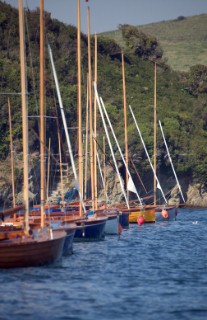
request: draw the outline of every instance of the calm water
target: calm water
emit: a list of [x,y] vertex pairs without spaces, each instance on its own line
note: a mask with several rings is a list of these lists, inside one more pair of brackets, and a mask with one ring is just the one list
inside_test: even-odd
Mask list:
[[168,223],[157,223],[143,226],[131,225],[129,229],[124,231],[120,238],[108,235],[104,241],[96,243],[74,243],[74,255],[63,259],[59,265],[47,267],[6,270],[0,270],[0,319],[12,319],[16,320],[27,319],[82,319],[86,320],[101,319],[107,320],[112,319],[156,319],[162,320],[181,319],[207,319],[207,210],[189,210],[185,209],[180,210],[176,221]]

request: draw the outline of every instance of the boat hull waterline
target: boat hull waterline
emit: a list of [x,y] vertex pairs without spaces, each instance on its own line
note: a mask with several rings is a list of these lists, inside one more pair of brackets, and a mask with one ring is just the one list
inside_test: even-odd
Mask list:
[[7,268],[28,267],[41,266],[50,264],[56,262],[61,259],[66,235],[65,231],[56,231],[51,233],[53,234],[52,238],[45,237],[40,239],[35,239],[30,237],[22,239],[21,237],[18,239],[14,238],[6,240],[0,241],[0,268]]

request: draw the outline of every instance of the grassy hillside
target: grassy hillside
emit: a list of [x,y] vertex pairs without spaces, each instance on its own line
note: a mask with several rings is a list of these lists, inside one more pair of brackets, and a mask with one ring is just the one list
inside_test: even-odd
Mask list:
[[[167,63],[175,70],[184,71],[188,71],[190,67],[196,64],[202,64],[207,65],[207,14],[200,15],[189,17],[180,17],[176,20],[167,21],[163,21],[158,23],[154,23],[146,25],[136,26],[145,33],[150,34],[156,36],[162,47],[164,51],[164,56],[167,60]],[[113,31],[102,34],[103,35],[114,39],[123,47],[124,45],[121,32],[120,30]]]

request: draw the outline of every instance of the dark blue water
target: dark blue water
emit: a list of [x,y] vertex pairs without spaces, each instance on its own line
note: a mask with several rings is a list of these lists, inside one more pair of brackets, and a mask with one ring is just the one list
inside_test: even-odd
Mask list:
[[65,258],[56,266],[7,270],[0,270],[0,319],[12,319],[16,320],[27,319],[82,319],[86,320],[101,319],[141,319],[166,320],[177,319],[182,320],[207,319],[207,210],[200,210],[180,209],[177,221],[166,223],[145,224],[141,226],[131,224],[129,230],[124,230],[120,238],[108,235],[104,241],[95,243],[74,243],[74,255]]

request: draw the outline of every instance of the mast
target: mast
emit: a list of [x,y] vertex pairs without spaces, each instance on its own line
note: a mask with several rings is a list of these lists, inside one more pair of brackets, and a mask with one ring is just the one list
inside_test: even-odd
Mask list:
[[141,132],[138,126],[136,119],[132,110],[131,106],[129,104],[129,108],[131,113],[136,127],[140,137],[142,143],[146,154],[150,165],[157,183],[157,188],[159,188],[165,201],[166,204],[167,202],[167,200],[166,199],[163,191],[160,184],[155,171],[154,172],[154,168],[151,161],[147,150],[143,139],[141,133]]
[[[98,194],[97,175],[97,136],[97,105],[95,95],[94,96],[94,187],[95,205],[95,210],[99,209],[98,208]],[[94,72],[94,80],[97,85],[97,35],[95,32],[95,53]]]
[[[128,186],[128,142],[127,125],[127,117],[126,100],[126,91],[125,74],[124,59],[124,55],[122,51],[122,69],[123,87],[123,95],[124,113],[124,120],[125,138],[125,152],[126,170],[126,186]],[[129,191],[127,188],[127,196],[129,200]]]
[[105,140],[105,136],[103,136],[103,171],[104,175],[103,173],[104,179],[104,195],[105,205],[107,204],[107,200],[106,193],[107,195],[106,184],[106,147]]
[[98,94],[95,82],[94,81],[94,86],[95,94],[97,101],[99,110],[102,120],[103,124],[107,139],[110,149],[113,160],[116,170],[119,180],[121,186],[122,192],[124,196],[127,207],[129,210],[129,205],[127,197],[125,192],[123,183],[121,178],[120,175],[117,164],[113,150],[110,140],[109,134],[107,128],[103,113],[99,96],[98,95]]
[[49,193],[49,189],[50,173],[50,150],[51,142],[51,138],[49,138],[48,154],[48,159],[47,174],[47,190],[46,188],[47,192],[47,206],[48,204]]
[[68,148],[69,153],[72,167],[73,172],[75,180],[75,186],[78,191],[80,199],[84,213],[86,213],[86,209],[84,204],[82,194],[81,194],[78,180],[78,176],[76,170],[73,154],[70,138],[68,131],[66,119],[64,111],[64,109],[61,96],[60,91],[59,85],[56,72],[54,63],[51,49],[48,43],[48,48],[50,60],[51,62],[54,79],[55,82],[58,99],[61,115],[65,132]]
[[40,188],[40,195],[41,217],[41,227],[43,228],[45,225],[45,124],[44,111],[45,113],[44,106],[44,0],[40,0],[40,181],[41,179]]
[[92,100],[92,84],[91,65],[91,58],[90,31],[90,9],[88,5],[87,9],[88,25],[88,75],[89,81],[88,79],[89,93],[89,99],[90,119],[90,161],[91,181],[91,188],[92,206],[93,211],[95,207],[94,206],[95,195],[94,190],[94,166],[93,139],[93,119]]
[[[9,120],[10,136],[10,146],[11,162],[11,167],[12,183],[12,187],[13,203],[13,207],[16,207],[15,196],[15,184],[14,180],[15,182],[14,173],[14,154],[13,145],[12,128],[11,117],[11,113],[10,98],[8,98],[8,106]],[[14,217],[15,218],[16,214]]]
[[154,64],[154,174],[155,172],[154,177],[154,205],[156,205],[156,191],[157,187],[155,175],[156,175],[157,167],[156,156],[157,158],[157,137],[156,139],[157,133],[156,135],[157,129],[157,122],[156,99],[157,101],[156,96],[156,61]]
[[178,180],[177,175],[175,171],[171,156],[170,155],[169,149],[165,138],[163,129],[161,123],[160,119],[159,121],[159,124],[161,131],[165,146],[167,151],[168,157],[170,161],[173,172],[178,186],[183,202],[185,203],[185,201],[181,188],[180,184]]
[[87,198],[87,186],[88,170],[88,130],[89,122],[88,124],[89,116],[89,106],[88,89],[88,74],[87,77],[87,94],[86,111],[86,131],[85,148],[85,177],[84,196],[84,200],[88,199]]
[[[79,191],[82,196],[83,194],[83,161],[82,140],[82,111],[81,90],[81,34],[80,13],[80,0],[77,0],[77,49],[78,79],[78,93],[77,97],[78,103],[78,150],[78,157],[79,177]],[[79,207],[79,213],[81,217],[82,215],[82,208],[81,203]]]
[[[107,120],[113,136],[115,141],[120,154],[125,167],[127,173],[129,177],[128,181],[129,183],[130,182],[131,188],[136,195],[141,205],[142,205],[141,198],[140,198],[136,188],[134,184],[130,173],[125,160],[120,147],[117,139],[115,134],[110,120],[107,112],[102,99],[101,97],[100,99],[102,107],[103,110]],[[129,190],[129,184],[128,182],[127,186],[127,190]]]
[[58,139],[59,155],[60,170],[60,174],[61,188],[61,198],[63,202],[64,200],[64,195],[63,184],[63,180],[62,165],[62,159],[61,144],[60,134],[59,125],[58,128]]
[[29,198],[28,193],[29,189],[28,178],[28,122],[27,107],[26,90],[26,86],[25,55],[24,44],[25,46],[24,27],[24,20],[23,7],[22,0],[19,0],[19,24],[20,46],[20,53],[21,75],[21,89],[22,111],[22,125],[23,147],[23,154],[24,180],[23,193],[24,197],[25,215],[25,233],[28,234],[29,232]]

